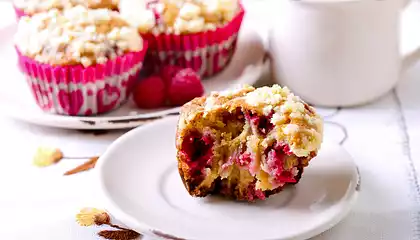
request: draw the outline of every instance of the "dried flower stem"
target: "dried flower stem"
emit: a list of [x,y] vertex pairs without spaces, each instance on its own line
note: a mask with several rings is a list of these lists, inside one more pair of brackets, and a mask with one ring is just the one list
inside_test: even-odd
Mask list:
[[87,157],[89,156],[82,157],[84,156],[80,157],[73,157],[65,156],[61,159],[72,160],[77,160],[90,159],[94,157],[98,157],[96,156],[91,156]]
[[111,227],[122,230],[129,230],[131,229],[124,228],[117,225],[116,225],[109,223],[108,225]]
[[103,230],[98,233],[98,237],[99,236],[106,239],[121,240],[131,240],[138,239],[142,235],[131,229],[124,228],[117,225],[112,224],[111,221],[110,215],[106,212],[102,210],[94,208],[83,208],[76,216],[76,220],[80,226],[87,226],[98,225],[96,226],[106,225],[113,228],[119,230]]
[[89,160],[81,165],[80,165],[75,168],[64,173],[65,176],[72,175],[80,172],[87,171],[94,168],[98,159],[99,159],[99,156],[96,156],[89,159]]

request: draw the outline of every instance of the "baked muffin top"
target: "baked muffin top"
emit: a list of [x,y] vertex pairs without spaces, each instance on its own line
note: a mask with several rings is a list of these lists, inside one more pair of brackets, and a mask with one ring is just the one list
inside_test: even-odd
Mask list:
[[91,65],[104,63],[111,59],[129,52],[134,52],[142,50],[143,46],[143,41],[137,30],[120,17],[119,13],[106,9],[88,9],[82,6],[77,6],[60,12],[58,9],[53,9],[47,12],[36,14],[32,17],[24,17],[20,19],[17,32],[15,36],[15,44],[20,53],[42,63],[46,63],[52,65],[76,65],[81,64],[86,67]]
[[179,132],[187,129],[191,122],[198,122],[202,119],[211,118],[223,111],[234,112],[240,108],[242,112],[247,111],[257,115],[267,117],[275,129],[271,133],[262,139],[261,146],[268,145],[274,140],[288,144],[292,153],[299,157],[307,157],[313,152],[317,152],[321,145],[323,138],[323,119],[314,111],[316,110],[297,97],[286,87],[281,88],[278,84],[271,87],[263,87],[255,89],[253,86],[245,86],[238,89],[221,92],[214,92],[206,97],[197,98],[184,105],[181,110],[181,116],[178,127]]
[[206,31],[210,31],[222,26],[229,22],[237,15],[241,8],[238,0],[160,0],[156,1],[120,0],[119,8],[122,15],[130,23],[138,28],[141,33],[151,32],[156,35],[161,33],[176,34],[181,34],[196,33]]
[[106,8],[116,10],[118,9],[118,0],[14,0],[14,5],[18,8],[23,10],[27,14],[31,15],[36,13],[43,12],[56,8],[60,10],[70,8],[78,5],[82,5],[86,7],[94,9],[101,8]]

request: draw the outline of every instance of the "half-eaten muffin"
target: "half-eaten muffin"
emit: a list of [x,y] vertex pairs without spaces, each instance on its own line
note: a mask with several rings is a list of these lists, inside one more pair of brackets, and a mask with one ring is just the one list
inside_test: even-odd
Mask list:
[[214,92],[206,97],[196,98],[182,107],[177,129],[176,142],[178,165],[180,175],[187,190],[192,196],[203,197],[212,194],[220,195],[238,200],[253,201],[257,199],[264,199],[273,194],[280,192],[285,186],[297,183],[300,179],[304,169],[312,158],[316,156],[323,140],[323,121],[313,108],[292,93],[285,87],[276,86],[256,88],[245,86],[240,89],[221,92]]

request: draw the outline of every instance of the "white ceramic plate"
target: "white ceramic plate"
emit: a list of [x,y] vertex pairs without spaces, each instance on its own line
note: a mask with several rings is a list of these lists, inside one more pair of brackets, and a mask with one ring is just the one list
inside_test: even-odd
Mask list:
[[[137,109],[131,100],[126,104],[120,108],[112,112],[100,116],[88,117],[78,117],[55,115],[42,112],[36,105],[22,75],[18,70],[16,65],[17,61],[13,44],[13,35],[16,30],[16,24],[12,24],[0,30],[0,68],[2,75],[0,93],[0,113],[17,119],[36,124],[48,126],[75,129],[115,129],[135,127],[145,123],[168,115],[179,113],[179,108],[167,108],[148,110]],[[211,78],[203,80],[206,92],[223,90],[238,84],[249,84],[253,85],[260,77],[263,71],[265,50],[264,44],[265,38],[257,30],[251,22],[245,17],[241,31],[239,35],[237,50],[231,62],[223,72]]]
[[193,198],[186,191],[179,176],[175,154],[175,132],[177,117],[172,116],[146,125],[131,131],[114,142],[100,159],[96,168],[100,186],[107,209],[113,215],[131,228],[146,235],[166,239],[226,240],[239,239],[243,240],[306,239],[319,234],[337,224],[350,210],[357,197],[359,182],[357,167],[348,153],[338,145],[325,143],[318,156],[311,161],[311,165],[306,169],[302,179],[297,185],[267,199],[256,203],[241,203],[222,199],[217,197]]

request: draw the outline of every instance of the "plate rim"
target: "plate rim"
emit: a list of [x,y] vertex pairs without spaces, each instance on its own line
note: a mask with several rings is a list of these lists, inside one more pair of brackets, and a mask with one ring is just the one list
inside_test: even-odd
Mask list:
[[[188,240],[169,234],[163,232],[165,231],[154,229],[143,221],[139,221],[135,219],[118,206],[112,199],[110,192],[108,191],[104,180],[105,178],[104,169],[110,158],[107,157],[109,154],[119,148],[123,142],[139,134],[147,129],[166,122],[175,121],[179,118],[174,116],[169,116],[155,121],[129,131],[118,138],[111,144],[101,156],[95,169],[95,179],[100,192],[101,200],[104,204],[105,208],[116,218],[128,226],[134,228],[139,231],[142,235],[165,240]],[[343,147],[343,146],[328,141],[323,143],[325,145],[329,145],[339,148],[352,162],[354,166],[354,175],[347,192],[339,203],[341,211],[340,211],[328,220],[323,222],[320,226],[314,228],[308,231],[289,238],[281,238],[281,240],[304,240],[318,235],[330,229],[335,226],[345,218],[349,214],[356,202],[360,193],[360,183],[361,177],[358,166],[349,152]],[[264,239],[267,240],[277,240],[275,239]]]
[[[172,115],[177,115],[181,107],[176,107],[160,110],[153,112],[132,115],[128,114],[123,116],[70,116],[46,113],[41,111],[37,114],[27,115],[16,109],[5,104],[0,104],[0,115],[28,123],[34,124],[40,126],[51,127],[65,129],[91,130],[118,129],[128,129],[143,125],[148,122],[157,120]],[[256,63],[251,65],[245,65],[244,71],[238,76],[237,80],[245,79],[237,82],[241,84],[248,84],[252,85],[258,82],[267,66],[269,59],[265,56],[260,59],[257,59]],[[17,22],[12,22],[0,28],[0,33],[17,27]],[[246,70],[251,66],[253,70],[252,78],[248,78],[249,75]],[[267,45],[266,47],[262,38],[261,43],[264,47],[263,52],[267,53]],[[0,39],[0,43],[4,43],[8,38]],[[256,30],[251,29],[255,34],[259,34]],[[10,46],[2,46],[1,49],[4,49]],[[232,61],[228,64],[233,64]],[[232,84],[236,84],[234,81]]]

